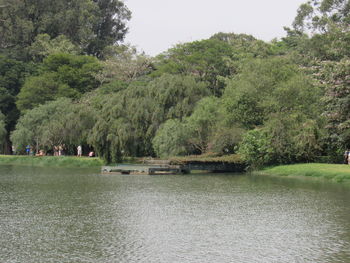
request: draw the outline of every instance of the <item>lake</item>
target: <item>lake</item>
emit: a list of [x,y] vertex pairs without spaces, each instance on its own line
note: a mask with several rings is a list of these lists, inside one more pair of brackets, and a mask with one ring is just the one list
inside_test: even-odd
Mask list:
[[154,176],[142,175],[100,175],[98,170],[87,169],[40,168],[12,166],[0,166],[0,262],[5,263],[51,263],[168,262],[193,262],[197,263],[214,262],[242,262],[246,263],[261,262],[312,262],[323,263],[350,262],[350,188],[345,186],[318,181],[230,174],[161,175]]

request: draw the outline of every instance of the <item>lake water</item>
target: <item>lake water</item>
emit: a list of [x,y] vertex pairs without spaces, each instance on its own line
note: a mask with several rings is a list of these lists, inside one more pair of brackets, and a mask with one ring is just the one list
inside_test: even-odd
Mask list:
[[324,263],[350,262],[350,189],[337,184],[331,185],[317,181],[237,175],[166,175],[158,176],[136,175],[99,175],[99,170],[19,167],[11,166],[0,166],[0,263],[51,263],[167,262],[193,262],[197,263],[214,262],[242,262],[246,263],[261,262],[311,262]]

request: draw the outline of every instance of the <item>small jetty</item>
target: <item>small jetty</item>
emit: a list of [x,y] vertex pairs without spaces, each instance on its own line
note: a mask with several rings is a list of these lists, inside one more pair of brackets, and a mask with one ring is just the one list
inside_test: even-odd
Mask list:
[[149,175],[164,174],[184,174],[189,172],[182,167],[178,165],[158,165],[126,164],[118,164],[120,165],[112,166],[103,166],[102,169],[102,173],[128,174],[145,174]]
[[239,161],[233,161],[221,158],[205,158],[207,159],[190,158],[181,158],[166,160],[152,159],[148,159],[144,160],[139,164],[120,164],[113,166],[103,166],[101,170],[102,174],[144,174],[148,175],[169,174],[187,174],[192,172],[190,171],[197,171],[217,173],[225,173],[229,172],[233,173],[238,172],[243,172],[247,166],[245,164]]

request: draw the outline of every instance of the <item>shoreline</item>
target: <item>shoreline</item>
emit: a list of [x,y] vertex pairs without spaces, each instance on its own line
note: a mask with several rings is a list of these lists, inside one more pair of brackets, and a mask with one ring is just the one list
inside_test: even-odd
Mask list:
[[289,178],[302,179],[323,180],[325,182],[330,182],[342,184],[350,186],[350,165],[342,164],[335,164],[313,163],[304,163],[302,164],[295,164],[274,166],[262,168],[261,170],[253,171],[252,174],[257,175],[264,176],[264,175]]
[[105,164],[103,162],[99,157],[87,157],[65,156],[38,156],[16,155],[0,155],[0,165],[20,165],[27,166],[50,167],[63,167],[74,168],[74,167],[78,168],[99,167]]

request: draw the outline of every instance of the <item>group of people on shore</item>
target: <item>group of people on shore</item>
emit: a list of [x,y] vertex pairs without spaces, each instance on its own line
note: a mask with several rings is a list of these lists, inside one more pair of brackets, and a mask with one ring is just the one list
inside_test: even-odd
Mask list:
[[[52,155],[55,156],[61,156],[65,155],[65,147],[64,145],[54,146],[53,149],[53,153],[50,154],[50,153],[47,154],[43,149],[35,151],[35,148],[29,145],[27,145],[25,149],[27,155],[38,156]],[[77,151],[77,157],[82,157],[83,155],[82,146],[80,145],[76,147]],[[95,157],[95,155],[94,151],[89,151],[88,156],[91,157]],[[17,154],[15,146],[12,146],[12,154],[16,155]]]
[[53,155],[56,156],[60,156],[64,155],[64,147],[65,149],[64,145],[60,145],[58,146],[54,146],[53,149]]

